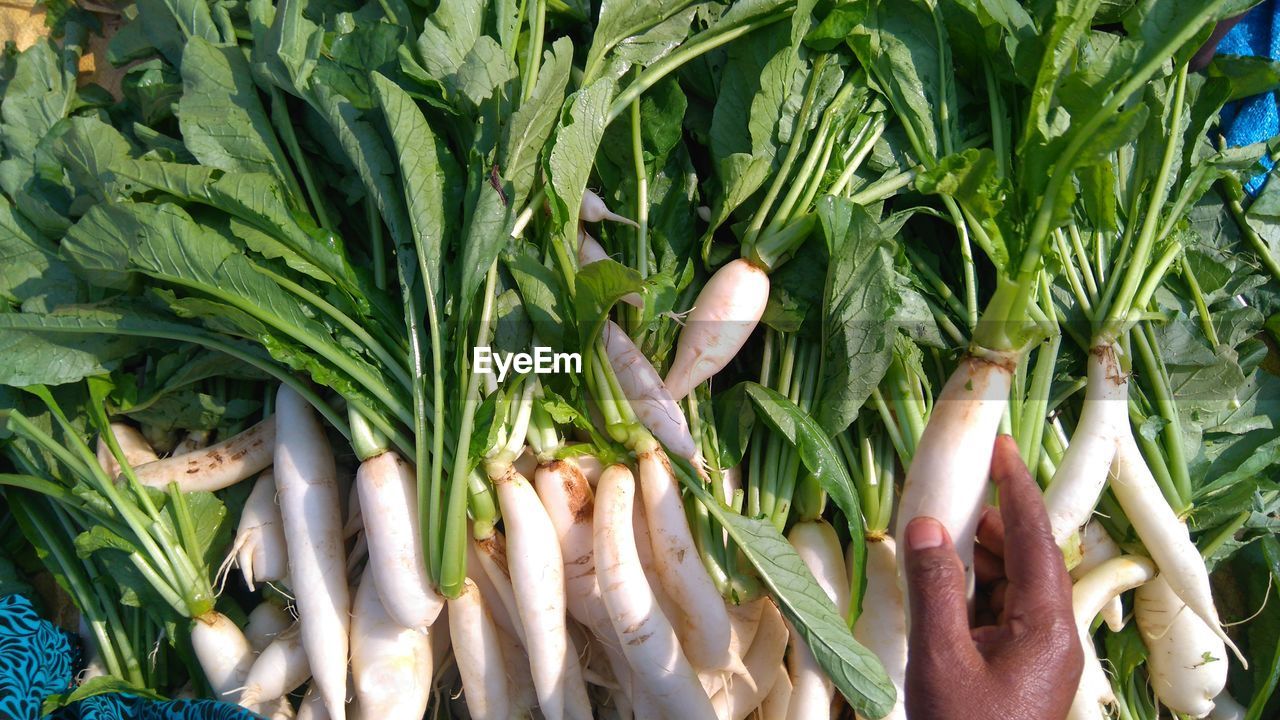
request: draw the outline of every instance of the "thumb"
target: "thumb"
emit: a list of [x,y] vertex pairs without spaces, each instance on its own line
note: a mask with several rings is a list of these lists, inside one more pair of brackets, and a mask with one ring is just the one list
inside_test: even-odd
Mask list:
[[914,660],[922,660],[927,664],[955,670],[958,663],[964,663],[978,655],[971,636],[967,597],[967,582],[965,570],[955,550],[946,528],[934,518],[922,516],[912,519],[905,529],[905,575],[909,596],[910,620],[909,655]]

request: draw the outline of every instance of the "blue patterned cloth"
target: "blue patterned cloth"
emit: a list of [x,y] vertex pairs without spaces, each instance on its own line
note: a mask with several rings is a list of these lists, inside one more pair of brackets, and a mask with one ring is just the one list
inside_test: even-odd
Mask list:
[[72,684],[73,672],[73,647],[66,634],[38,616],[29,601],[21,595],[8,595],[0,599],[0,719],[26,720],[40,717],[40,707],[47,696],[69,690]]
[[[0,596],[0,720],[39,720],[43,703],[50,695],[71,691],[79,659],[78,642],[65,632],[39,617],[29,601],[21,595]],[[49,720],[260,720],[260,716],[237,706],[209,700],[152,701],[129,695],[115,693],[92,696],[56,712]]]
[[182,700],[158,702],[122,694],[104,694],[90,697],[56,713],[50,720],[261,720],[260,716],[238,706],[209,700]]
[[[1223,37],[1216,50],[1216,54],[1258,57],[1280,60],[1280,0],[1267,0],[1252,9]],[[1280,110],[1277,106],[1277,92],[1271,91],[1229,104],[1220,112],[1227,144],[1234,147],[1267,141],[1280,134]],[[1244,186],[1251,195],[1262,189],[1268,174],[1264,171],[1249,179]],[[1261,161],[1267,169],[1271,169],[1272,161],[1264,156]]]

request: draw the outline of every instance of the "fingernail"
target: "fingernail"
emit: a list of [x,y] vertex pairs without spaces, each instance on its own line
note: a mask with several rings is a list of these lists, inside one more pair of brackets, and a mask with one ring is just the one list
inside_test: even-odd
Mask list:
[[907,543],[911,550],[923,550],[942,546],[945,540],[942,525],[935,519],[927,517],[919,517],[912,520],[906,528]]

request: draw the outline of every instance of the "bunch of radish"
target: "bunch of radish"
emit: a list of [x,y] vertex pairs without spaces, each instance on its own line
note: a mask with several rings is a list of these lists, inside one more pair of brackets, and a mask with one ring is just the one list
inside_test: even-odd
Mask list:
[[[1041,488],[1053,535],[1073,582],[1074,635],[1086,659],[1071,718],[1265,717],[1280,665],[1258,634],[1235,630],[1211,570],[1233,558],[1278,567],[1274,349],[1280,278],[1273,197],[1251,208],[1242,188],[1265,148],[1222,148],[1216,117],[1227,98],[1274,83],[1274,66],[1227,60],[1200,74],[1191,56],[1215,23],[1243,9],[1228,0],[1079,3],[794,2],[378,3],[334,9],[317,3],[138,3],[112,53],[131,63],[121,99],[76,84],[84,27],[72,12],[63,39],[8,56],[0,87],[0,452],[0,529],[14,527],[77,605],[91,669],[139,689],[213,697],[270,718],[827,720],[907,717],[910,620],[902,543],[911,520],[932,516],[951,534],[978,607],[979,520],[1000,498],[988,478],[996,436],[1008,433]],[[575,370],[547,374],[521,357],[547,350],[579,361]]]

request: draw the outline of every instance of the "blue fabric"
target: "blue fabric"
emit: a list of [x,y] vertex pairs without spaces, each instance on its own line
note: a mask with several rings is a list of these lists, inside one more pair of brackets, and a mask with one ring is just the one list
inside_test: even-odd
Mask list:
[[261,720],[260,716],[238,706],[209,700],[152,701],[124,694],[104,694],[87,698],[54,714],[50,720]]
[[0,599],[0,718],[19,720],[38,718],[41,705],[47,696],[69,690],[72,684],[72,671],[73,647],[65,633],[39,617],[27,598],[19,595],[8,595]]
[[[52,694],[67,692],[73,688],[76,667],[79,663],[78,640],[38,616],[28,599],[19,595],[0,596],[0,720],[39,720],[42,703]],[[49,720],[260,720],[260,716],[237,706],[210,700],[152,701],[119,693],[92,696],[55,712]]]
[[[1244,18],[1223,37],[1216,50],[1216,54],[1259,57],[1280,60],[1280,0],[1267,0],[1249,11]],[[1277,106],[1277,92],[1271,91],[1229,104],[1221,112],[1225,140],[1229,146],[1240,146],[1267,141],[1280,134],[1280,110]],[[1265,171],[1250,178],[1244,186],[1250,194],[1256,194],[1266,181],[1267,175]],[[1272,165],[1270,158],[1263,157],[1262,162],[1269,171]]]

